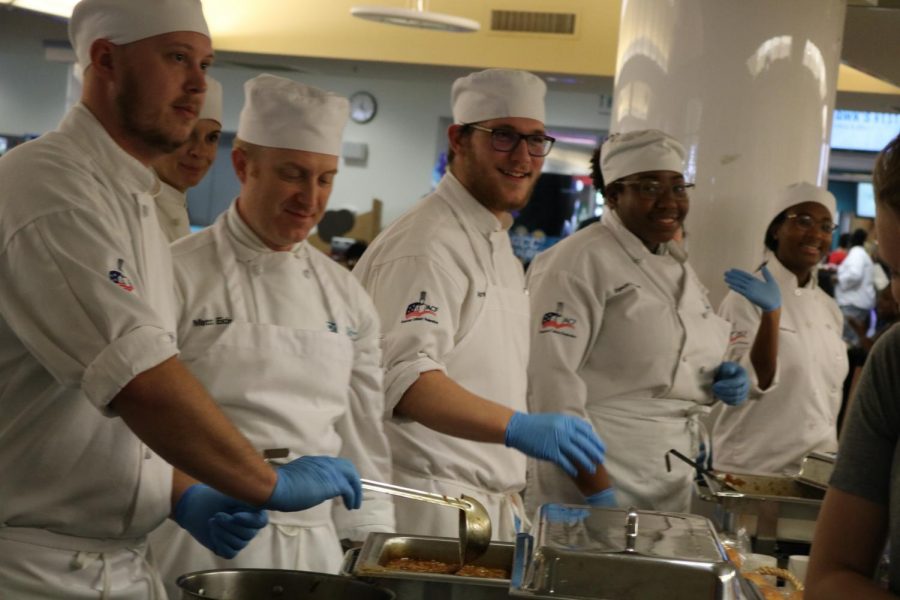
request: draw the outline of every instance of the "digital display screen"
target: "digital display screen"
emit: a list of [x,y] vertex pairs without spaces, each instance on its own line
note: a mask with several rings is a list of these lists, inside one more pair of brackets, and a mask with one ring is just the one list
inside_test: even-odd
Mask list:
[[877,152],[881,151],[900,131],[900,114],[891,113],[836,110],[834,113],[831,140],[831,147],[836,149]]
[[857,187],[856,214],[859,217],[875,218],[875,202],[873,184],[869,182],[860,182]]

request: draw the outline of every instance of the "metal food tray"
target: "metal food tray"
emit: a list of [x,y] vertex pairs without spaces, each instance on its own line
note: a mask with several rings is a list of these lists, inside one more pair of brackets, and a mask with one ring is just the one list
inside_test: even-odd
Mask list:
[[571,505],[548,504],[541,506],[534,535],[522,534],[518,536],[510,593],[511,597],[536,599],[671,600],[736,600],[744,597],[742,579],[733,564],[729,562],[710,522],[705,518],[686,514],[599,508]]
[[718,503],[726,513],[721,518],[720,528],[734,532],[741,526],[757,539],[756,552],[770,553],[774,550],[775,540],[810,542],[824,494],[822,490],[806,486],[791,478],[741,474],[728,474],[728,480],[733,489],[727,487],[712,477],[704,475],[705,486],[696,483],[696,491],[702,500]]
[[[385,533],[369,533],[362,548],[349,550],[345,556],[340,574],[356,577],[395,591],[399,600],[495,600],[508,598],[509,579],[473,577],[434,573],[423,573],[388,569],[384,565],[392,559],[404,557],[426,560],[436,560],[452,564],[458,563],[459,539],[455,538],[404,535]],[[492,541],[485,554],[471,564],[493,568],[512,569],[515,544]]]
[[796,477],[797,481],[823,490],[827,489],[829,481],[833,472],[836,459],[836,455],[832,453],[825,453],[813,452],[803,458],[800,470]]

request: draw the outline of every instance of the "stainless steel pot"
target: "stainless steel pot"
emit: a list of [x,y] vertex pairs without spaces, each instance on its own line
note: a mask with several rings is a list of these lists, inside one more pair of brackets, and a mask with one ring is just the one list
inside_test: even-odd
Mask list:
[[195,572],[179,577],[176,583],[181,590],[182,600],[204,599],[209,600],[394,600],[396,596],[392,591],[345,577],[314,572],[268,569],[232,569]]

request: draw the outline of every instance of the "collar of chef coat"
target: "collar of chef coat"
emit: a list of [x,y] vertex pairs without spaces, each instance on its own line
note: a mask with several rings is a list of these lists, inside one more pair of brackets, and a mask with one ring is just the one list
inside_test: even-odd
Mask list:
[[625,226],[615,210],[605,210],[600,224],[611,230],[619,241],[625,251],[635,263],[653,256],[670,255],[680,263],[685,263],[687,259],[686,251],[676,242],[671,241],[661,245],[657,252],[651,252],[642,241]]
[[494,233],[507,231],[512,224],[513,218],[507,213],[502,213],[508,218],[503,222],[475,198],[469,192],[452,173],[448,170],[440,181],[436,191],[440,196],[448,200],[451,207],[457,215],[461,217],[478,232],[489,238]]
[[187,194],[175,188],[160,179],[160,184],[159,189],[155,197],[158,199],[171,199],[174,203],[178,203],[179,206],[187,207]]
[[814,290],[818,287],[816,269],[813,269],[809,280],[805,286],[799,286],[797,276],[786,268],[778,259],[774,253],[767,251],[765,254],[766,264],[768,269],[777,282],[781,291],[782,296],[789,294],[793,294],[797,289]]
[[60,131],[72,137],[90,155],[95,158],[100,168],[112,173],[123,185],[140,193],[147,193],[153,196],[159,193],[161,182],[152,168],[143,164],[117,144],[97,119],[83,103],[77,103],[69,112],[58,127]]
[[[237,200],[234,200],[229,208],[226,217],[226,224],[228,233],[236,243],[234,244],[235,254],[238,261],[247,263],[279,252],[268,247],[245,222],[238,212],[237,205]],[[295,244],[289,252],[301,258],[308,256],[307,242],[304,240]]]

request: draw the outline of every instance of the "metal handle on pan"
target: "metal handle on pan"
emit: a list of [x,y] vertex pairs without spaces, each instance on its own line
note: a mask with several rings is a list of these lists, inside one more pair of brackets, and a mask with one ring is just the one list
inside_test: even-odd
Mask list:
[[626,533],[626,546],[624,551],[630,553],[636,552],[636,543],[638,535],[638,513],[634,507],[630,507],[627,514],[625,527]]

